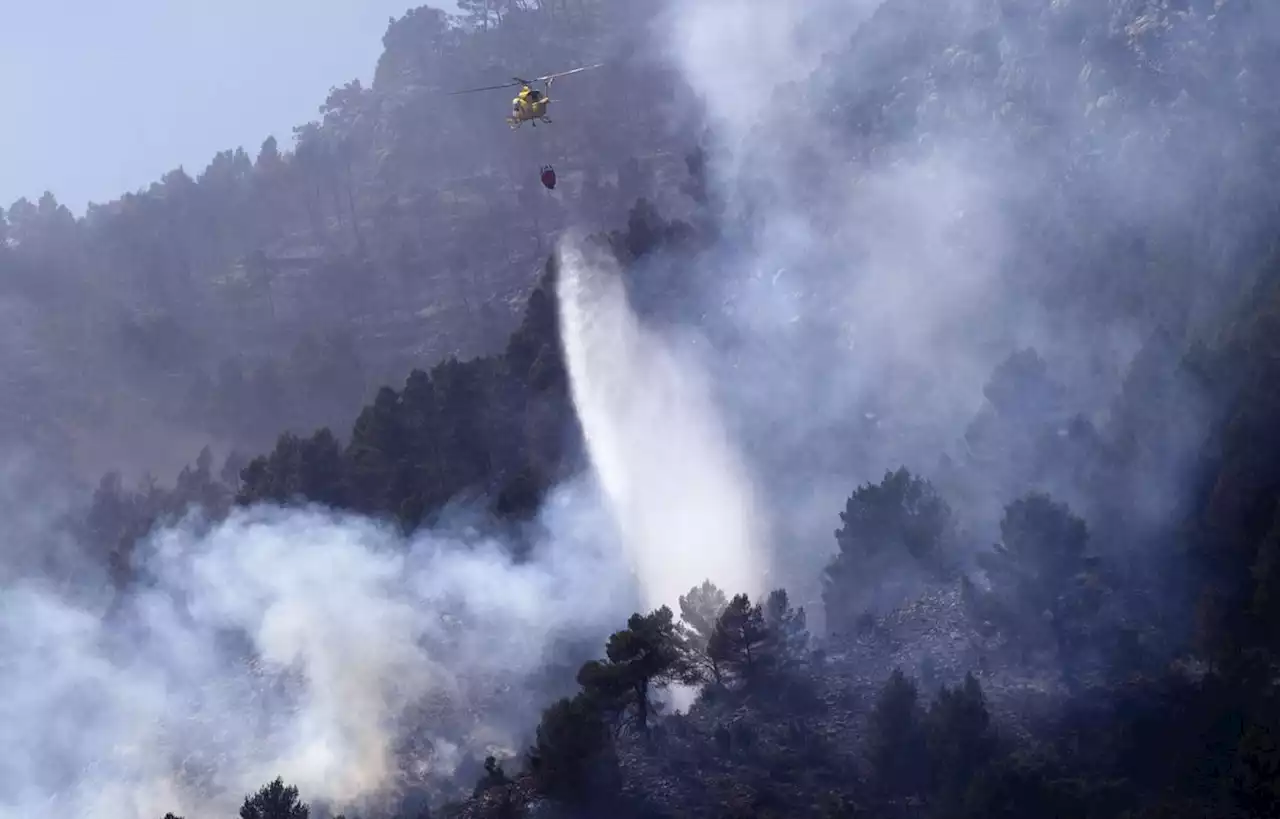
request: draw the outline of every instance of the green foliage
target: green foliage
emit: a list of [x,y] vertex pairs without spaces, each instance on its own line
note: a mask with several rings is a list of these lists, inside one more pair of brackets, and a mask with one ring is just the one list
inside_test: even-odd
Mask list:
[[996,739],[984,695],[976,679],[969,673],[962,685],[952,689],[943,686],[929,710],[926,722],[926,743],[932,770],[932,790],[943,803],[957,804],[962,801],[975,781],[994,760],[997,750]]
[[[565,430],[564,418],[572,416],[554,299],[557,270],[553,256],[529,299],[523,319],[501,354],[462,361],[450,357],[428,371],[413,370],[400,391],[383,386],[355,420],[348,446],[338,456],[334,437],[324,429],[307,440],[285,433],[271,453],[253,460],[242,474],[238,503],[308,501],[397,518],[407,529],[420,525],[451,500],[469,492],[482,493],[492,500],[494,513],[519,519],[536,511],[550,485],[564,473],[581,447],[576,424]],[[671,238],[673,228],[654,213],[642,220],[644,235],[628,232],[623,238],[633,255],[644,255]]]
[[763,606],[763,619],[769,633],[772,652],[779,666],[788,668],[804,661],[808,654],[810,637],[806,624],[806,617],[803,607],[796,609],[791,606],[785,589],[775,589],[770,593]]
[[277,777],[254,794],[246,797],[239,813],[240,819],[308,819],[311,811],[306,804],[300,801],[298,789],[293,785],[286,786],[281,778]]
[[905,566],[940,572],[949,558],[946,553],[953,536],[953,518],[951,510],[929,481],[914,476],[903,467],[894,472],[887,472],[880,484],[866,484],[857,488],[840,514],[842,525],[835,533],[839,551],[823,575],[823,601],[832,633],[852,633],[861,610],[858,602],[879,579]]
[[537,730],[535,743],[529,752],[529,766],[541,793],[568,803],[588,801],[593,792],[615,786],[618,773],[610,732],[593,697],[584,692],[572,698],[561,699],[545,711]]
[[681,615],[680,631],[694,676],[701,682],[713,682],[718,685],[723,682],[720,664],[708,651],[721,615],[729,604],[725,594],[708,579],[678,599]]
[[867,745],[867,756],[875,783],[888,796],[911,796],[924,793],[927,789],[931,772],[928,761],[928,736],[925,725],[925,711],[919,701],[917,686],[899,670],[895,669],[880,692],[869,718]]
[[998,761],[978,776],[961,803],[947,806],[960,809],[958,814],[973,819],[1021,819],[1029,815],[1058,816],[1089,816],[1088,807],[1077,783],[1060,779],[1046,766],[1035,761],[1011,757]]
[[183,467],[172,489],[164,489],[150,476],[145,477],[135,489],[127,489],[119,473],[109,473],[100,480],[81,524],[84,537],[100,554],[110,568],[112,579],[122,588],[137,579],[136,548],[156,525],[172,524],[193,509],[199,509],[206,518],[217,521],[231,508],[232,489],[213,473],[213,455],[207,446],[198,455],[194,466]]
[[698,648],[704,648],[714,631],[721,614],[728,607],[728,600],[723,592],[708,579],[699,586],[691,588],[689,592],[678,599],[681,612],[681,618],[691,638],[699,644]]
[[1230,788],[1232,800],[1245,816],[1262,818],[1279,815],[1280,807],[1280,721],[1272,719],[1271,724],[1252,723],[1246,726],[1240,738],[1234,767],[1230,775]]
[[253,460],[245,470],[238,502],[304,500],[395,517],[411,529],[463,492],[492,490],[509,514],[517,516],[536,509],[561,459],[560,451],[545,453],[545,440],[563,441],[557,415],[549,413],[522,429],[513,427],[506,399],[530,406],[547,402],[551,409],[568,407],[567,380],[551,373],[562,372],[555,322],[549,322],[535,297],[525,322],[502,357],[461,362],[450,358],[428,372],[413,370],[400,392],[384,386],[356,420],[348,446],[338,453],[336,441],[324,430],[305,443],[286,433],[269,455]]
[[1087,552],[1089,533],[1084,521],[1043,493],[1031,493],[1007,505],[1001,525],[1002,542],[993,546],[993,551],[978,558],[993,587],[980,603],[984,610],[996,612],[1000,628],[1015,638],[1024,651],[1051,646],[1063,662],[1070,664],[1076,651],[1093,632],[1101,630],[1099,615],[1107,594],[1095,560]]
[[739,594],[734,596],[720,616],[708,643],[707,654],[722,670],[724,676],[735,680],[742,684],[750,684],[768,670],[774,658],[771,653],[770,634],[761,605],[751,603],[747,595]]
[[[774,697],[781,697],[785,691],[796,699],[787,706],[799,706],[804,699],[812,700],[812,694],[797,675],[786,676],[787,672],[798,671],[809,659],[809,638],[803,609],[791,608],[785,589],[777,589],[768,596],[765,603],[752,604],[747,594],[738,594],[722,608],[703,650],[698,650],[699,640],[692,643],[686,633],[686,662],[692,672],[686,681],[715,683],[717,687],[730,686],[738,690],[753,689],[765,684],[772,685]],[[707,596],[715,603],[705,613],[719,607],[723,596],[716,591]],[[705,627],[705,617],[698,620]]]
[[1273,248],[1268,264],[1269,274],[1258,286],[1254,299],[1241,308],[1214,347],[1201,354],[1213,376],[1213,392],[1222,406],[1199,465],[1203,473],[1191,549],[1202,577],[1199,617],[1201,648],[1218,664],[1243,671],[1246,666],[1256,666],[1259,652],[1273,656],[1278,648],[1271,616],[1275,608],[1275,533],[1280,512],[1280,396],[1274,388],[1280,373],[1275,351],[1280,323],[1280,291],[1275,274],[1280,270],[1280,257]]
[[256,459],[245,466],[239,477],[245,488],[241,490],[242,503],[251,494],[255,502],[270,502],[285,504],[302,500],[337,507],[345,505],[349,493],[344,480],[342,452],[339,442],[328,429],[321,429],[306,439],[287,433],[282,435],[269,456]]
[[689,667],[682,640],[670,609],[664,606],[646,615],[632,614],[625,629],[611,635],[606,645],[606,660],[587,662],[578,673],[578,681],[587,696],[599,707],[621,723],[630,725],[642,733],[648,730],[653,709],[652,694],[658,689],[689,677]]

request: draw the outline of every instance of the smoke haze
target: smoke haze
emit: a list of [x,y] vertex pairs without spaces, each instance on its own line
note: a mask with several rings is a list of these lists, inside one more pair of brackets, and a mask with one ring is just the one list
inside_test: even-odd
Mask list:
[[[0,758],[0,815],[18,817],[51,812],[116,819],[157,816],[173,809],[191,819],[232,815],[245,795],[279,774],[321,804],[352,805],[394,786],[401,764],[414,764],[444,781],[464,753],[517,752],[543,699],[530,687],[564,640],[599,645],[602,624],[614,623],[635,608],[631,583],[588,486],[566,488],[549,502],[539,522],[545,533],[530,562],[513,564],[505,545],[478,532],[426,533],[407,541],[373,521],[312,510],[250,509],[208,530],[196,518],[156,534],[145,568],[154,581],[109,620],[33,581],[10,585],[0,603],[0,736],[7,750]],[[404,733],[428,737],[429,750],[408,761],[396,758]]]
[[[1070,410],[1101,418],[1142,342],[1168,315],[1130,309],[1171,289],[1166,282],[1100,296],[1111,268],[1089,257],[1072,276],[1053,268],[1053,242],[1039,233],[1058,223],[1065,150],[1108,156],[1078,181],[1101,201],[1086,227],[1159,230],[1192,220],[1199,185],[1214,172],[1207,145],[1230,144],[1231,127],[1209,97],[1183,104],[1205,144],[1192,154],[1159,140],[1170,121],[1156,109],[1116,114],[1103,60],[1034,40],[1029,28],[1003,19],[995,3],[910,4],[952,43],[979,31],[996,42],[928,53],[910,77],[885,77],[901,44],[858,27],[881,4],[682,0],[668,4],[653,45],[671,60],[707,108],[712,193],[731,217],[717,246],[695,258],[663,260],[688,279],[660,310],[700,316],[697,328],[677,331],[632,305],[614,259],[574,236],[559,246],[561,329],[575,407],[586,436],[593,475],[559,488],[540,513],[531,559],[514,562],[500,537],[454,522],[408,539],[371,520],[313,510],[249,509],[211,526],[193,518],[152,536],[142,565],[151,583],[116,607],[55,582],[31,550],[54,543],[61,574],[78,564],[73,539],[53,534],[56,504],[16,493],[22,477],[1,476],[8,491],[0,625],[0,818],[81,814],[106,819],[153,819],[169,810],[192,819],[231,815],[245,795],[279,774],[311,800],[353,805],[393,787],[404,764],[446,778],[465,755],[520,748],[547,698],[532,687],[567,644],[598,645],[631,611],[667,605],[707,577],[730,594],[785,586],[808,606],[832,550],[838,511],[854,487],[902,464],[929,476],[989,401],[982,392],[995,366],[1016,349],[1034,345],[1070,397]],[[989,69],[1044,101],[1034,132],[1053,132],[1058,143],[1019,133],[1004,119],[1005,101],[985,99],[964,78]],[[993,466],[969,489],[963,513],[987,542],[1006,496],[1005,465]],[[1151,465],[1135,498],[1152,518],[1163,515],[1186,466],[1175,452]],[[1094,317],[1046,284],[1058,278],[1075,283],[1115,313]],[[1170,448],[1192,447],[1201,421],[1196,408],[1176,401],[1165,409],[1186,416]],[[1036,66],[990,60],[1040,49]],[[409,733],[430,738],[429,748],[404,752]],[[900,119],[869,121],[881,106]]]
[[[1248,237],[1244,227],[1197,211],[1196,197],[1213,174],[1246,158],[1223,100],[1232,90],[1203,89],[1204,96],[1113,111],[1119,74],[1085,34],[1106,26],[1106,13],[1074,3],[1024,15],[982,0],[941,3],[778,4],[745,0],[699,3],[669,2],[657,34],[662,49],[704,103],[713,126],[707,140],[712,196],[732,218],[722,239],[680,296],[684,313],[705,313],[704,331],[727,342],[707,364],[725,419],[755,455],[751,465],[787,553],[783,583],[813,601],[818,573],[834,548],[835,514],[853,487],[900,465],[937,479],[940,453],[965,460],[965,429],[989,403],[983,391],[996,366],[1018,349],[1035,348],[1066,399],[1054,411],[1104,422],[1137,351],[1157,326],[1182,330],[1172,303],[1181,300],[1203,316],[1213,310],[1212,288],[1178,291],[1166,281],[1140,281],[1126,293],[1107,277],[1113,248],[1087,234],[1159,237],[1175,225],[1216,225],[1224,249]],[[1168,457],[1151,465],[1136,503],[1153,524],[1169,512],[1203,428],[1202,407],[1175,400]],[[974,543],[990,542],[1010,486],[1027,487],[1022,464],[1000,462],[969,476],[964,499],[951,499],[974,527]],[[1203,11],[1149,11],[1117,39],[1132,48],[1168,53],[1205,26]],[[1059,482],[1045,487],[1075,504],[1083,486]],[[1195,145],[1180,142],[1188,122],[1197,122]],[[1185,55],[1168,59],[1169,70],[1186,70]],[[1195,262],[1181,258],[1169,270],[1182,271]],[[1096,201],[1088,214],[1067,209]]]

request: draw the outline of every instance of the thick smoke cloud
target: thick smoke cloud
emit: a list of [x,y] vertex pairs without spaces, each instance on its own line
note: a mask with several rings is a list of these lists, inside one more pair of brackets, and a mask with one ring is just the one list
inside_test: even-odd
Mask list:
[[[846,45],[879,3],[785,5],[729,0],[719,3],[671,3],[663,24],[670,57],[705,101],[714,128],[710,146],[713,188],[731,216],[749,229],[727,235],[702,298],[739,349],[719,363],[717,384],[736,426],[756,451],[785,544],[790,572],[778,578],[813,607],[819,568],[834,548],[835,516],[852,487],[902,463],[927,473],[981,405],[983,382],[1017,336],[1033,335],[1037,329],[1001,286],[999,275],[1009,227],[998,210],[999,178],[992,176],[987,157],[962,140],[945,140],[928,151],[907,152],[895,141],[884,141],[885,156],[868,155],[837,127],[831,111],[818,104],[814,72]],[[862,418],[867,435],[856,442],[847,438],[851,418]],[[854,99],[860,77],[840,77]]]
[[[657,28],[658,49],[674,63],[704,103],[710,125],[722,141],[739,146],[767,112],[776,90],[806,80],[828,52],[848,39],[860,24],[883,0],[819,0],[803,4],[780,4],[751,0],[713,0],[701,2],[668,2]],[[805,139],[799,128],[793,132],[793,139]]]
[[[720,246],[697,262],[704,270],[691,312],[706,311],[703,329],[733,341],[732,349],[709,363],[727,420],[750,448],[792,574],[779,578],[812,605],[819,570],[833,550],[836,513],[853,487],[900,465],[936,478],[942,453],[964,458],[964,429],[987,402],[982,391],[997,364],[1019,348],[1035,347],[1068,398],[1066,410],[1100,420],[1152,326],[1171,321],[1166,305],[1185,296],[1176,285],[1105,272],[1126,259],[1086,255],[1085,245],[1110,231],[1155,238],[1203,221],[1195,203],[1206,181],[1243,156],[1224,99],[1236,89],[1198,89],[1204,95],[1167,106],[1120,67],[1161,59],[1167,73],[1178,73],[1202,59],[1179,47],[1206,27],[1203,8],[1180,13],[1130,4],[1004,4],[980,0],[778,4],[753,0],[671,1],[656,31],[657,44],[702,100],[713,127],[707,143],[712,197],[731,220]],[[1010,485],[996,465],[969,487],[962,511],[977,526],[974,544],[990,542]],[[1167,498],[1185,477],[1186,458],[1170,457],[1144,483]],[[1193,448],[1202,419],[1186,401],[1164,409],[1188,415],[1172,448]],[[1076,203],[1094,201],[1088,214],[1066,210],[1068,185]],[[1080,486],[1047,487],[1074,502]],[[1058,293],[1072,289],[1090,297],[1085,306]],[[1145,497],[1142,508],[1165,513],[1169,506]],[[1183,146],[1172,134],[1198,134],[1198,144]],[[1063,267],[1061,259],[1074,253],[1078,274]]]
[[[66,815],[137,819],[175,811],[189,819],[233,815],[241,798],[278,774],[299,787],[308,800],[342,807],[387,793],[405,766],[445,781],[463,755],[519,750],[547,697],[534,687],[560,646],[580,641],[596,650],[608,629],[635,609],[634,586],[590,485],[563,488],[543,510],[534,558],[517,565],[499,540],[460,526],[405,539],[373,521],[312,510],[251,509],[210,528],[194,518],[154,536],[145,568],[153,581],[106,620],[102,611],[30,579],[6,585],[0,606],[0,816]],[[406,736],[430,745],[405,755]]]

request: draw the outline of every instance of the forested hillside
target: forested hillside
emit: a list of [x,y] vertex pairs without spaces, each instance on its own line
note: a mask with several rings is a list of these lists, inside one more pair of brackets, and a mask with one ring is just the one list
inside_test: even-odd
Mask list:
[[[317,386],[228,432],[244,401],[271,393],[237,375],[165,392],[187,427],[243,445],[224,465],[207,450],[168,487],[103,478],[88,508],[65,516],[90,563],[110,569],[103,672],[67,677],[130,693],[77,744],[39,734],[39,750],[60,772],[27,775],[77,807],[119,787],[111,819],[151,815],[159,800],[187,819],[240,812],[242,819],[485,817],[1077,817],[1159,819],[1280,816],[1280,558],[1280,324],[1280,112],[1270,91],[1280,79],[1280,8],[1244,0],[945,0],[786,9],[730,0],[644,6],[570,3],[466,3],[466,27],[421,8],[392,23],[373,88],[334,91],[321,124],[302,128],[295,151],[224,161],[244,170],[241,188],[172,181],[73,222],[48,199],[42,228],[78,238],[41,244],[36,231],[0,247],[21,298],[106,304],[21,275],[36,268],[87,277],[131,219],[177,220],[173,185],[192,184],[192,204],[234,188],[244,197],[224,218],[262,207],[261,222],[167,221],[205,255],[166,243],[152,273],[191,298],[157,304],[130,290],[115,303],[167,311],[170,329],[208,340],[207,369],[253,348],[271,356],[306,338],[296,327],[346,330],[279,371]],[[702,373],[761,511],[769,570],[754,589],[723,588],[664,550],[687,594],[623,617],[649,579],[622,545],[696,536],[725,561],[754,558],[730,540],[725,513],[679,497],[693,463],[627,466],[686,423],[692,373]],[[624,66],[575,82],[549,135],[509,140],[492,99],[473,97],[442,123],[437,91],[504,79],[513,60],[556,66],[621,54]],[[350,314],[232,325],[226,269],[253,277],[303,246],[352,290],[316,290],[318,302]],[[570,340],[568,288],[615,275],[578,246],[615,258],[638,326]],[[644,365],[611,381],[628,418],[603,419],[572,350],[613,333]],[[164,707],[159,724],[193,715],[186,732],[126,730],[137,664]],[[379,353],[370,339],[399,320],[390,305],[439,304],[414,330],[416,349]],[[665,499],[643,540],[603,523],[632,520],[646,493]],[[566,193],[534,189],[539,161],[556,161]],[[30,702],[41,702],[34,672],[11,680]],[[379,276],[429,269],[415,289]],[[116,339],[110,311],[82,326]],[[225,267],[198,275],[185,259],[216,257]],[[37,257],[37,250],[80,248],[80,261]],[[476,165],[471,195],[455,173]],[[600,500],[581,487],[608,478]],[[619,158],[660,155],[648,168]]]
[[[556,232],[570,220],[606,227],[618,222],[638,195],[677,199],[684,167],[678,122],[646,114],[652,109],[679,111],[682,101],[670,71],[634,58],[633,10],[624,4],[589,2],[515,5],[485,24],[422,6],[390,22],[372,83],[340,82],[318,106],[318,119],[297,125],[293,144],[229,147],[203,168],[177,168],[147,189],[90,208],[76,219],[49,191],[0,210],[0,268],[8,337],[4,351],[7,385],[0,414],[6,440],[29,442],[86,478],[109,468],[171,475],[181,463],[172,453],[212,443],[219,451],[260,449],[284,428],[303,433],[320,426],[348,428],[363,401],[413,367],[495,351],[515,325]],[[599,62],[608,55],[607,67],[563,80],[558,126],[509,132],[507,92],[451,97],[447,92]],[[554,163],[562,182],[552,194],[539,185],[538,167]],[[137,433],[137,418],[148,419],[147,435]]]

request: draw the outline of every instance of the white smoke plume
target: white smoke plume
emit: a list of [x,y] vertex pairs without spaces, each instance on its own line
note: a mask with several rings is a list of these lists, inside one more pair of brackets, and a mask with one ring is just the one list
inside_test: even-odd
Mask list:
[[[962,435],[985,402],[983,388],[996,365],[1016,350],[1033,346],[1063,383],[1075,409],[1100,420],[1168,293],[1130,278],[1100,276],[1109,258],[1075,259],[1095,280],[1073,281],[1048,256],[1070,254],[1060,236],[1039,245],[1023,214],[1059,200],[1064,184],[1062,154],[1113,157],[1092,195],[1115,209],[1127,232],[1195,223],[1194,188],[1206,174],[1207,157],[1235,140],[1236,124],[1215,113],[1215,99],[1183,99],[1177,115],[1145,103],[1118,105],[1114,73],[1104,72],[1097,42],[1136,47],[1099,36],[1141,4],[1003,4],[982,0],[771,3],[764,0],[668,0],[655,31],[655,44],[703,102],[711,125],[707,141],[709,188],[731,225],[714,253],[705,254],[696,303],[685,306],[739,345],[710,366],[713,389],[726,418],[763,456],[754,468],[779,541],[789,550],[779,580],[812,604],[820,570],[833,552],[837,513],[854,487],[901,465],[936,478],[941,453],[964,457]],[[969,486],[963,514],[984,524],[973,533],[975,544],[988,543],[1007,495],[992,466],[989,486]],[[1100,288],[1123,279],[1141,308],[1099,316]],[[1181,116],[1198,116],[1207,134],[1192,154],[1165,140]],[[1189,10],[1145,27],[1173,41],[1205,23],[1202,11]],[[1093,299],[1085,311],[1045,295],[1052,274],[1054,287]],[[1171,469],[1147,482],[1168,497],[1186,474]],[[1193,447],[1199,422],[1192,418],[1179,447]],[[850,418],[865,418],[864,433],[851,434]],[[1077,229],[1062,216],[1061,231]]]
[[[0,607],[0,818],[57,815],[118,819],[155,819],[170,810],[189,819],[233,816],[244,796],[280,774],[311,802],[347,806],[380,796],[398,782],[401,764],[412,764],[440,779],[449,776],[463,751],[482,756],[490,748],[518,751],[545,702],[528,689],[561,640],[584,640],[595,646],[635,608],[632,583],[591,486],[564,487],[548,502],[540,520],[545,534],[529,561],[514,564],[502,543],[475,532],[425,533],[408,540],[374,521],[316,510],[246,509],[206,531],[195,519],[157,533],[146,567],[154,582],[112,617],[30,578],[6,584]],[[408,760],[399,756],[405,734],[431,741],[433,751]]]
[[602,248],[589,246],[577,237],[565,237],[559,248],[558,298],[561,314],[561,332],[575,405],[593,467],[608,497],[626,553],[634,566],[647,608],[667,605],[677,610],[677,598],[707,578],[730,593],[760,594],[769,569],[763,547],[768,525],[757,497],[719,417],[707,384],[692,358],[682,353],[679,339],[669,339],[642,325],[629,305],[616,260]]
[[[835,49],[843,49],[881,2],[778,4],[749,0],[671,1],[658,29],[659,46],[703,100],[711,123],[709,173],[714,194],[743,228],[729,233],[700,305],[743,346],[714,366],[715,390],[736,426],[772,463],[752,465],[772,479],[765,497],[788,552],[778,582],[815,610],[818,576],[835,547],[833,535],[844,500],[856,485],[903,464],[927,475],[982,404],[982,385],[997,362],[1020,343],[1042,342],[1036,313],[1009,293],[1000,280],[1009,227],[998,207],[1002,176],[1016,169],[990,167],[990,157],[961,139],[943,139],[924,150],[877,137],[860,144],[843,132],[835,112],[818,105],[813,77]],[[870,435],[855,442],[832,432],[865,415]],[[840,76],[838,82],[853,89],[885,78]]]

